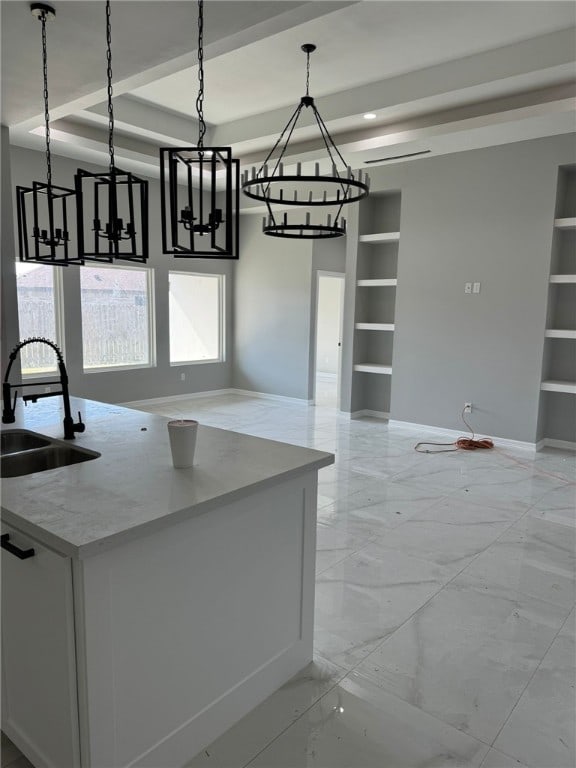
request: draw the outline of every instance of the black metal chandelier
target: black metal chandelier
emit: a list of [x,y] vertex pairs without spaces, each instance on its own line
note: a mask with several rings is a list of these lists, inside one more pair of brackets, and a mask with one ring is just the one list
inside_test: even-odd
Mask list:
[[46,182],[33,181],[31,187],[17,186],[16,191],[19,255],[20,261],[44,263],[64,266],[83,263],[82,258],[70,250],[70,235],[68,221],[68,202],[74,203],[75,190],[55,185],[52,181],[52,169],[50,143],[50,127],[47,60],[46,22],[55,18],[55,11],[50,5],[35,3],[30,6],[31,14],[41,21],[42,35],[43,86],[47,174]]
[[[263,233],[269,236],[287,238],[316,239],[340,237],[346,233],[346,220],[341,216],[343,206],[360,200],[369,194],[369,177],[361,171],[355,172],[348,166],[334,142],[309,93],[310,55],[317,47],[310,43],[301,46],[307,57],[306,80],[306,91],[272,149],[260,167],[244,171],[242,175],[242,190],[248,197],[265,203],[269,214],[263,219]],[[283,160],[286,154],[291,137],[304,108],[311,108],[325,146],[330,171],[320,173],[320,163],[315,163],[315,174],[302,174],[302,164],[297,162],[295,172],[285,173]],[[329,214],[318,223],[311,218],[320,218],[307,212],[303,220],[300,215],[295,222],[287,213],[277,214],[272,207],[273,203],[281,206],[318,207],[337,206],[335,214]]]
[[81,258],[92,261],[111,262],[116,259],[145,263],[148,257],[148,182],[137,177],[132,173],[122,171],[115,166],[114,147],[114,117],[113,106],[110,5],[110,0],[106,0],[107,79],[109,167],[108,172],[96,173],[78,169],[75,178],[77,201],[77,219],[78,251]]
[[203,0],[198,0],[198,71],[199,87],[196,103],[199,127],[198,144],[194,147],[160,149],[161,183],[162,243],[163,253],[172,255],[177,258],[238,258],[239,209],[239,161],[232,158],[230,147],[203,147],[206,128],[203,111],[204,89],[203,44]]

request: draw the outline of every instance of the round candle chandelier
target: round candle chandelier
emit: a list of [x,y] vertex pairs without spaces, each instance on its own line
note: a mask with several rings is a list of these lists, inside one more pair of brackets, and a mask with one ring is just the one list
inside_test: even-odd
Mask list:
[[64,266],[83,263],[82,257],[70,251],[70,242],[68,202],[74,202],[75,190],[55,185],[52,180],[52,170],[48,80],[46,22],[55,20],[55,11],[51,6],[39,3],[34,3],[30,5],[31,14],[41,22],[44,108],[47,176],[45,182],[32,181],[32,187],[16,186],[16,192],[19,257],[21,261],[42,263]]
[[89,172],[78,168],[75,178],[77,205],[78,253],[82,259],[100,262],[111,262],[115,259],[146,263],[148,256],[148,182],[116,167],[114,148],[114,123],[112,70],[110,0],[106,0],[107,87],[109,172]]
[[[310,54],[316,50],[316,45],[308,43],[301,46],[307,58],[306,67],[306,95],[302,97],[276,142],[259,168],[255,167],[242,173],[242,190],[248,197],[265,203],[268,213],[263,220],[263,233],[270,236],[285,238],[318,239],[343,236],[346,232],[346,221],[342,216],[343,206],[360,200],[369,194],[369,179],[367,174],[353,170],[346,163],[331,136],[309,92],[310,66]],[[321,170],[320,163],[316,161],[313,174],[302,173],[302,163],[298,162],[295,169],[285,169],[285,160],[292,135],[304,109],[311,109],[326,151],[326,164],[329,170]],[[293,207],[314,208],[313,212],[307,212],[295,219],[284,209]],[[334,212],[325,216],[321,210],[330,206]],[[274,212],[274,205],[282,206],[283,213]]]

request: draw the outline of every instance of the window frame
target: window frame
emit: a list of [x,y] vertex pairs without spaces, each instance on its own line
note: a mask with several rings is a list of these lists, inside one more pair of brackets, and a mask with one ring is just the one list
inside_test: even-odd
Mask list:
[[149,347],[149,362],[142,364],[126,364],[114,366],[85,367],[83,323],[84,319],[82,300],[82,287],[81,278],[79,287],[80,293],[80,314],[82,326],[82,370],[84,375],[128,371],[140,369],[148,369],[157,367],[156,323],[155,286],[155,276],[154,267],[112,264],[93,264],[81,266],[81,269],[91,269],[131,270],[146,273],[146,286],[148,297],[147,328]]
[[[61,268],[49,263],[37,265],[49,267],[53,270],[53,293],[54,297],[55,343],[62,353],[64,360],[66,360],[65,325],[64,310],[64,299],[63,282]],[[22,380],[34,381],[38,380],[42,381],[52,379],[59,374],[56,355],[54,355],[54,370],[49,372],[35,373],[25,373],[20,368],[20,373]],[[18,282],[17,267],[23,262],[15,261],[16,281],[16,297],[19,327],[19,336],[21,339],[20,326],[20,310],[18,298]],[[19,359],[21,365],[21,355]]]
[[[189,366],[212,364],[217,364],[226,362],[226,330],[225,279],[226,275],[223,273],[201,272],[169,269],[168,274],[168,343],[169,363],[170,367]],[[218,318],[219,325],[218,332],[218,357],[208,359],[173,362],[171,358],[170,339],[170,275],[181,275],[193,277],[210,277],[217,278],[218,282],[218,301],[219,305]]]

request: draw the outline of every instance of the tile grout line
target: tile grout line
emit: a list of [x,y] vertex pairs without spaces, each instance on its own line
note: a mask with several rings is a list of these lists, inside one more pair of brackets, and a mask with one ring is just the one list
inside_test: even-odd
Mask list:
[[[574,609],[574,605],[569,611],[568,614],[550,643],[530,678],[522,690],[517,700],[505,721],[499,730],[491,745],[493,747],[499,736],[513,714],[526,690],[540,668],[546,656],[570,617]],[[516,756],[510,754],[499,748],[495,748],[504,754],[518,760]]]
[[[341,669],[344,675],[331,686],[308,706],[302,712],[297,718],[290,723],[244,764],[244,768],[252,764],[255,759],[267,749],[294,724],[300,720],[302,716],[318,703],[346,678],[351,674],[356,671],[359,666],[374,653],[381,648],[402,628],[410,621],[445,589],[450,585],[470,567],[471,567],[478,557],[482,556],[486,552],[504,536],[516,525],[526,518],[536,505],[549,494],[571,483],[568,479],[557,478],[562,484],[556,488],[550,488],[537,497],[516,520],[511,521],[509,525],[485,548],[480,552],[473,556],[471,560],[456,573],[444,584],[421,606],[416,610],[389,635],[364,657],[347,670],[335,662],[331,662]],[[484,745],[488,748],[486,754],[482,760],[482,766],[488,755],[491,748],[501,751],[505,756],[507,753],[497,749],[493,746],[498,737],[515,710],[519,702],[536,673],[540,668],[548,652],[560,633],[566,625],[571,613],[570,611],[554,636],[539,662],[530,678],[520,693],[517,700],[505,721],[493,741],[489,743],[470,734],[465,731],[463,731],[418,707],[414,707],[438,722],[455,729]],[[382,536],[376,535],[367,540],[362,546],[351,552],[340,560],[332,564],[318,573],[317,575],[323,574],[331,568],[340,565],[352,557],[352,556],[361,552],[379,539],[385,538],[386,534]],[[343,459],[341,464],[338,463],[338,454],[336,454],[336,467],[340,466],[344,472],[353,470],[345,468],[350,459]],[[382,688],[386,693],[401,701],[405,702],[405,700],[385,688]],[[385,482],[395,482],[394,478],[402,472],[396,472],[392,476],[385,478]],[[367,430],[361,434],[367,438],[373,437],[373,430]],[[440,498],[445,498],[460,489],[451,489]],[[406,520],[389,530],[396,530],[410,520]],[[337,418],[335,422],[336,428],[340,425],[341,419]],[[435,504],[438,500],[433,502],[422,511],[425,511]],[[519,594],[528,597],[532,596],[518,590]],[[333,447],[323,449],[336,452]],[[558,608],[554,603],[548,603]],[[511,759],[517,759],[511,755]],[[237,426],[236,429],[243,428]],[[542,601],[547,603],[550,601]]]
[[296,719],[291,722],[263,747],[246,762],[241,768],[248,768],[253,761],[294,725],[313,707],[317,705],[318,703],[347,677],[346,670],[333,662],[331,662],[340,668],[345,674],[332,685],[313,702],[307,707],[303,711]]
[[376,541],[377,537],[373,536],[368,540],[364,542],[364,544],[356,550],[347,554],[341,559],[329,565],[321,571],[316,572],[316,577],[317,577],[323,574],[331,568],[339,566],[347,560],[355,555],[359,554],[364,549],[368,546]]
[[[473,559],[456,574],[422,605],[403,622],[387,637],[380,643],[368,654],[349,669],[344,676],[326,691],[312,704],[308,707],[292,722],[267,744],[254,755],[241,768],[249,768],[250,764],[279,738],[313,707],[317,704],[338,685],[370,657],[370,655],[385,645],[392,637],[397,632],[421,610],[426,606],[436,597],[478,557],[489,547],[476,555]],[[483,759],[485,759],[492,745],[470,734],[463,731],[418,707],[412,703],[412,706],[438,722],[448,726],[471,738],[487,747],[487,752]],[[354,553],[352,553],[334,565],[339,565],[368,546],[374,541],[370,541]],[[383,689],[387,694],[397,699],[406,703],[405,700],[384,688]],[[514,521],[501,535],[503,535],[518,521]],[[325,657],[334,664],[339,665],[331,659]],[[324,572],[333,566],[329,566]],[[488,546],[491,546],[497,539]],[[523,515],[518,520],[522,519]]]
[[[242,768],[247,768],[257,757],[302,717],[310,708],[318,703],[338,685],[361,665],[374,653],[379,650],[399,631],[467,569],[481,556],[495,544],[517,524],[524,519],[533,508],[546,495],[556,489],[550,489],[537,499],[522,514],[500,533],[498,537],[484,549],[476,554],[472,559],[433,595],[369,653],[350,668],[344,677],[322,695],[296,719],[245,764]],[[483,763],[493,747],[500,733],[516,708],[523,694],[541,665],[552,644],[565,625],[571,613],[571,609],[544,653],[532,675],[520,693],[517,700],[505,721],[491,743],[458,728],[421,708],[414,704],[410,704],[428,716],[443,724],[455,729],[487,747],[487,752],[483,759]],[[320,573],[324,573],[330,568],[341,564],[376,541],[380,537],[376,536],[355,552],[351,553],[340,561],[325,569]],[[400,701],[407,702],[393,692],[383,687],[384,692]],[[408,520],[390,530],[396,530],[410,520]],[[517,758],[499,749],[504,754],[516,760]],[[436,501],[422,511],[426,510],[438,502]],[[543,601],[558,608],[555,604]],[[449,494],[440,498],[447,498]]]
[[[350,668],[344,677],[347,677],[369,658],[372,654],[379,650],[401,629],[420,611],[422,610],[468,568],[474,563],[477,558],[481,556],[500,540],[500,538],[508,533],[512,527],[513,527],[527,516],[529,511],[546,495],[555,489],[549,489],[536,499],[532,505],[530,506],[515,520],[510,521],[510,525],[505,528],[494,541],[491,542],[486,548],[479,552],[459,571],[450,579],[419,608],[415,611],[401,624],[369,653]],[[490,743],[459,729],[454,726],[427,712],[416,705],[412,705],[428,716],[432,717],[439,722],[453,728],[483,744],[488,747],[488,751],[492,747],[494,742]],[[340,565],[354,555],[359,553],[373,543],[382,537],[376,535],[357,550],[351,553],[337,562],[328,567],[318,574],[324,573],[332,567]],[[443,495],[440,499],[433,502],[422,511],[424,512],[440,501],[447,498],[451,498],[452,491]],[[402,701],[406,701],[384,687],[383,689],[387,693]],[[397,530],[411,520],[406,520],[389,530]],[[332,686],[329,690],[324,693],[316,702],[317,703],[336,686]],[[523,689],[513,709],[515,708],[525,689]],[[537,666],[539,667],[548,650],[548,648]],[[264,750],[260,750],[260,752],[252,758],[251,762]],[[270,742],[264,749],[271,745],[274,742]],[[291,724],[292,725],[299,720],[301,716]],[[498,510],[498,508],[489,507],[492,509]],[[389,481],[393,482],[393,476]],[[432,562],[424,560],[421,562]],[[244,768],[247,768],[248,762]],[[414,558],[419,560],[422,558]],[[525,596],[531,597],[529,594]],[[559,628],[558,632],[562,631]],[[486,506],[490,506],[488,503]],[[520,594],[525,594],[521,592]]]
[[[437,597],[479,557],[483,554],[504,535],[518,522],[523,519],[529,510],[528,510],[516,521],[512,522],[510,526],[503,531],[498,538],[493,541],[488,547],[475,555],[472,560],[457,573],[421,606],[416,610],[389,635],[365,656],[350,668],[345,677],[347,677],[369,658],[372,654],[381,649],[394,635],[414,618],[414,616],[425,608]],[[432,714],[414,704],[411,704],[417,709],[435,719],[443,724],[453,728],[475,740],[480,742],[491,748],[500,732],[499,731],[493,742],[489,743],[465,731],[464,731]],[[546,650],[533,674],[535,674],[556,637],[563,627],[571,613],[570,611],[554,638]],[[388,694],[406,703],[406,700],[386,688],[382,686],[382,689]],[[525,690],[525,688],[523,688],[510,714],[512,714]],[[526,686],[526,688],[533,676],[532,674]],[[553,606],[554,604],[543,601]]]

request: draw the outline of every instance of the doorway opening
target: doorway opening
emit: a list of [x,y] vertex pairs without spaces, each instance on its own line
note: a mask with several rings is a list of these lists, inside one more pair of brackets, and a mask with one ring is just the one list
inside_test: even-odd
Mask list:
[[344,275],[340,273],[319,271],[317,287],[315,355],[314,386],[314,401],[316,405],[334,408],[338,408],[340,391],[344,288]]

